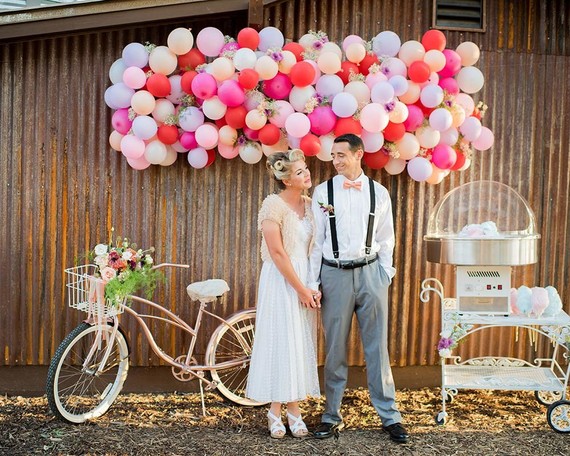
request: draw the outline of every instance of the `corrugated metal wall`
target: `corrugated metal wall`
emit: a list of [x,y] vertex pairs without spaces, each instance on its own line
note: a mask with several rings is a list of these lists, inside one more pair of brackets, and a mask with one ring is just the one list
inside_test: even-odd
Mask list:
[[[238,160],[219,159],[206,170],[192,170],[181,155],[173,166],[137,172],[107,146],[112,114],[103,101],[103,92],[110,83],[106,72],[126,44],[134,41],[164,44],[169,31],[182,24],[197,30],[213,24],[233,36],[246,22],[245,14],[140,27],[0,45],[1,60],[0,117],[0,240],[0,288],[6,292],[0,303],[0,365],[46,365],[58,344],[82,316],[66,307],[63,270],[96,243],[106,238],[111,227],[144,246],[155,245],[157,260],[189,263],[192,269],[172,275],[173,280],[158,293],[163,298],[167,287],[172,309],[191,321],[197,311],[184,292],[185,283],[215,277],[225,278],[232,288],[226,301],[217,308],[224,315],[255,304],[256,281],[260,266],[255,217],[263,197],[274,189],[265,175],[263,163],[248,165]],[[391,289],[390,352],[395,366],[437,364],[435,347],[440,329],[439,303],[422,304],[419,299],[421,280],[431,276],[442,279],[450,296],[453,292],[453,267],[426,263],[422,242],[430,210],[447,191],[463,183],[480,179],[498,180],[516,189],[529,201],[536,214],[542,239],[539,264],[514,269],[513,285],[556,285],[564,299],[568,292],[569,155],[570,60],[568,54],[570,5],[562,0],[546,1],[487,1],[487,33],[446,32],[449,48],[468,40],[478,43],[483,52],[478,65],[487,80],[478,98],[491,106],[483,123],[495,132],[495,146],[489,151],[476,154],[470,170],[449,175],[440,186],[415,183],[405,176],[390,177],[384,171],[371,173],[389,189],[394,207],[397,239],[395,262],[398,272]],[[309,29],[326,31],[333,41],[356,33],[367,39],[384,30],[394,30],[403,40],[418,39],[431,25],[432,1],[335,1],[311,2],[290,0],[266,8],[265,24],[279,27],[288,38],[297,39]],[[511,330],[496,331],[490,337],[472,336],[464,346],[469,355],[487,355],[492,347],[519,356],[531,350],[527,342],[514,343]],[[134,365],[157,365],[157,361],[130,322],[125,326],[132,335]],[[158,340],[169,352],[178,353],[186,339],[171,330],[158,330]],[[332,176],[332,165],[309,159],[315,183]],[[350,364],[364,363],[356,330],[351,339]],[[202,354],[215,322],[206,322],[197,350]]]

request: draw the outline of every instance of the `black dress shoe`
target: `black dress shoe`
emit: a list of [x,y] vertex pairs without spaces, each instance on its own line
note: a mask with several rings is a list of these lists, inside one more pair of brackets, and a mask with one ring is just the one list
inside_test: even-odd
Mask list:
[[322,422],[313,432],[314,437],[318,439],[323,439],[335,436],[335,438],[338,438],[339,433],[344,427],[343,422],[335,424],[335,423]]
[[392,440],[398,443],[406,443],[409,439],[409,435],[404,427],[399,423],[395,423],[388,426],[383,427],[383,430],[388,433],[391,439]]

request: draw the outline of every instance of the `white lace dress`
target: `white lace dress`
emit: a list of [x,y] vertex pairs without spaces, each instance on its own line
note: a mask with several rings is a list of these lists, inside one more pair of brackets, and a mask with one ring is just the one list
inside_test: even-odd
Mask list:
[[[262,402],[289,402],[303,400],[308,396],[319,397],[320,393],[317,370],[316,349],[316,336],[317,312],[313,309],[308,309],[301,304],[295,291],[284,278],[270,258],[265,258],[259,279],[255,336],[246,394],[249,398]],[[294,235],[295,241],[287,247],[293,267],[301,280],[306,284],[308,272],[308,253],[313,229],[310,217],[310,208],[306,207],[306,216],[302,220],[287,206],[284,211],[289,223]],[[263,208],[260,212],[260,225],[262,216]],[[280,204],[276,199],[273,203]]]

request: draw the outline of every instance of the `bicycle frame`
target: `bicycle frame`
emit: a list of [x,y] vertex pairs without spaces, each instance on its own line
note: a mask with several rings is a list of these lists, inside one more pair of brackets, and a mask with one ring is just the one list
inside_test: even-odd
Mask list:
[[[200,302],[198,313],[193,327],[169,310],[155,302],[133,295],[126,297],[134,302],[138,302],[160,311],[163,316],[143,314],[125,305],[123,311],[134,317],[146,337],[153,352],[161,359],[170,365],[194,377],[206,382],[208,390],[216,387],[217,383],[206,378],[203,372],[240,366],[248,359],[244,357],[237,359],[209,365],[203,364],[191,364],[196,341],[204,314],[208,315],[216,319],[222,324],[226,325],[235,336],[244,350],[249,346],[241,334],[237,331],[223,318],[206,309],[207,303]],[[191,335],[191,340],[186,354],[184,363],[179,362],[174,358],[164,352],[157,343],[145,319],[161,321],[178,328]],[[106,351],[96,371],[100,374],[104,369],[119,325],[120,313],[105,320],[114,322],[114,328],[109,338]],[[101,345],[102,335],[100,331],[83,365],[87,370],[96,347]],[[162,264],[154,267],[155,269],[166,266],[188,267],[184,265]],[[102,321],[91,321],[87,322],[93,325],[102,324]]]

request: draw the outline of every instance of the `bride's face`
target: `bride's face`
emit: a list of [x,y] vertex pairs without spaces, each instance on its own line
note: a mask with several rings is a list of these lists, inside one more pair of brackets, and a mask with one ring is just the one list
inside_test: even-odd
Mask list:
[[292,163],[290,178],[286,179],[285,181],[289,188],[296,189],[304,190],[309,189],[312,185],[310,172],[304,160],[299,160]]

